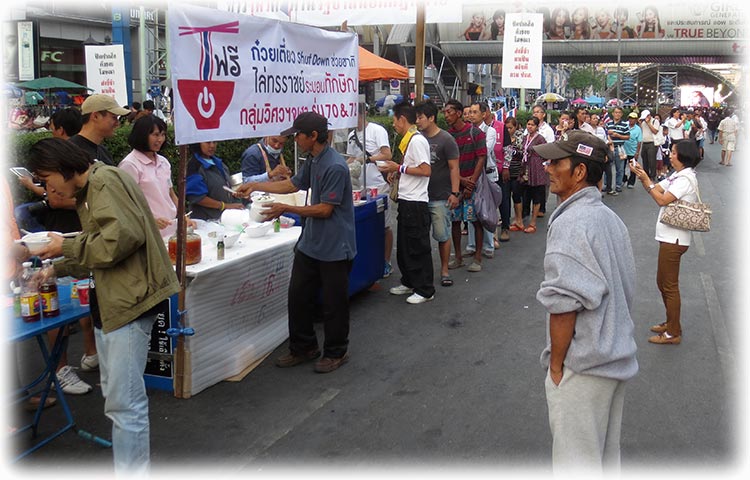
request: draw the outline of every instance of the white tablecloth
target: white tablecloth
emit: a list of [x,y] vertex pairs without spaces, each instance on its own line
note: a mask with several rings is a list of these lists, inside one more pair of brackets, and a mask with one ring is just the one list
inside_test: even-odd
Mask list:
[[186,382],[191,382],[188,390],[193,395],[223,380],[238,374],[276,348],[288,337],[287,295],[293,257],[293,248],[301,232],[301,227],[293,227],[276,232],[271,231],[264,237],[248,238],[244,233],[234,246],[225,250],[225,259],[217,262],[215,244],[203,237],[202,262],[187,267],[188,284],[185,302],[187,313],[186,325],[195,329],[195,336],[186,337]]

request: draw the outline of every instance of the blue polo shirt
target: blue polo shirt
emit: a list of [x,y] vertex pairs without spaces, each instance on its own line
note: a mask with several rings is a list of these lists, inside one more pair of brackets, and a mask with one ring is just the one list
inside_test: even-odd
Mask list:
[[334,205],[333,214],[328,218],[306,218],[303,232],[297,247],[303,254],[320,261],[330,261],[353,260],[356,254],[355,222],[351,180],[349,169],[343,157],[327,145],[318,156],[308,158],[301,169],[290,181],[300,190],[305,191],[310,188],[309,203],[313,205],[325,203]]

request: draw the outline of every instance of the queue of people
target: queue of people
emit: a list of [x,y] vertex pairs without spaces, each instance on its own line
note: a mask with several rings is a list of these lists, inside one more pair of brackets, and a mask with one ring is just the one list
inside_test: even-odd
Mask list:
[[[697,132],[708,128],[699,112],[673,113],[664,125],[647,110],[624,117],[622,109],[614,108],[613,121],[603,126],[583,109],[564,116],[555,129],[546,123],[544,109],[537,106],[523,131],[514,117],[501,122],[476,103],[466,108],[454,99],[443,108],[449,131],[437,127],[438,107],[432,102],[396,105],[393,110],[402,163],[393,162],[388,136],[361,111],[359,125],[349,137],[346,159],[331,146],[327,118],[311,111],[298,115],[291,127],[248,148],[242,155],[243,184],[230,193],[230,173],[216,153],[215,141],[191,145],[186,188],[194,219],[217,219],[225,209],[241,208],[254,191],[283,194],[309,189],[307,205],[269,204],[265,214],[270,220],[288,212],[307,219],[294,255],[289,291],[289,352],[275,360],[278,367],[287,368],[313,361],[316,373],[332,373],[350,360],[348,278],[356,252],[351,161],[363,164],[362,175],[386,192],[397,184],[396,257],[401,279],[389,292],[417,305],[436,299],[430,235],[438,242],[441,287],[454,285],[449,271],[464,267],[464,257],[474,257],[467,272],[482,272],[482,259],[506,240],[483,227],[475,211],[476,187],[483,173],[508,190],[515,216],[498,222],[509,230],[535,234],[549,191],[559,197],[559,204],[549,217],[544,279],[536,296],[549,314],[547,344],[540,361],[547,370],[546,390],[553,440],[553,464],[561,470],[578,461],[594,465],[619,465],[619,438],[625,383],[638,372],[631,310],[636,276],[631,245],[613,252],[606,239],[629,237],[622,221],[602,203],[603,193],[619,194],[625,181],[630,188],[637,178],[660,208],[678,199],[694,201],[698,190],[695,168],[703,157]],[[148,402],[142,377],[152,323],[179,287],[161,237],[176,216],[178,200],[172,187],[168,160],[159,154],[166,137],[166,123],[152,114],[135,119],[128,141],[133,149],[116,168],[102,142],[128,112],[107,96],[93,95],[83,105],[82,129],[71,139],[42,139],[32,149],[29,167],[62,209],[75,210],[81,234],[71,239],[54,234],[40,257],[64,259],[54,264],[58,273],[90,278],[95,345],[97,360],[101,373],[106,415],[113,420],[113,448],[116,472],[146,472],[150,464]],[[656,281],[665,303],[666,320],[653,326],[651,344],[680,344],[679,261],[690,245],[690,233],[657,223],[656,238],[660,246]],[[730,165],[738,128],[735,118],[718,123],[719,140],[728,147],[721,163]],[[281,151],[290,135],[308,159],[297,173],[287,168]],[[322,302],[324,333],[321,349],[314,327],[314,303]],[[659,156],[667,143],[671,175],[659,180]],[[462,252],[462,221],[473,225],[472,243]],[[390,248],[387,230],[383,277],[391,275]],[[524,225],[524,205],[531,203],[528,225]],[[133,276],[145,281],[132,286]],[[624,178],[627,164],[632,177]]]

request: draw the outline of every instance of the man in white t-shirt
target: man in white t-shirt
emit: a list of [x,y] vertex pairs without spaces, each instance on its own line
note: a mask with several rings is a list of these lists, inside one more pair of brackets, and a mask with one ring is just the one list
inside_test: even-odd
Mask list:
[[[377,167],[376,162],[391,160],[392,156],[387,130],[379,124],[367,121],[366,114],[366,108],[365,104],[359,104],[358,127],[349,133],[347,143],[347,163],[358,162],[365,165],[360,175],[360,184],[368,188],[376,188],[379,195],[383,194],[388,195],[390,187]],[[393,234],[392,227],[395,223],[395,205],[389,205],[385,213],[385,228],[384,269],[383,278],[389,277],[392,272],[391,255],[393,244]],[[367,154],[363,155],[363,143]]]
[[398,147],[403,155],[403,163],[399,165],[391,160],[379,167],[380,171],[391,174],[400,173],[398,192],[397,249],[397,262],[402,276],[400,285],[390,289],[390,293],[396,295],[412,294],[406,299],[409,304],[420,304],[434,299],[433,270],[430,236],[431,218],[428,204],[429,200],[428,188],[431,171],[431,155],[429,143],[416,129],[416,109],[405,102],[394,106],[393,126],[395,130],[403,137]]
[[725,118],[721,120],[718,126],[719,135],[718,140],[722,147],[720,164],[722,165],[731,166],[732,155],[736,147],[736,138],[738,125],[733,115],[731,109]]

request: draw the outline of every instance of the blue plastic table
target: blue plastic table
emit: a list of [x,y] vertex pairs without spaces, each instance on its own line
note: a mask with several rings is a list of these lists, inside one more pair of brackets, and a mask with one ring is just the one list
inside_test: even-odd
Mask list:
[[43,318],[39,321],[26,323],[20,317],[15,317],[9,308],[5,315],[10,319],[10,331],[9,342],[20,342],[35,337],[37,341],[45,363],[45,369],[35,380],[12,393],[16,403],[25,401],[37,393],[41,393],[40,403],[34,415],[32,422],[15,430],[16,435],[31,429],[33,437],[37,437],[37,431],[44,409],[44,405],[53,385],[56,391],[58,403],[62,406],[67,423],[61,428],[47,437],[42,439],[15,458],[16,461],[35,451],[69,430],[74,429],[84,438],[91,440],[103,446],[110,447],[112,443],[81,430],[77,429],[71,412],[65,399],[64,393],[57,379],[56,370],[61,355],[67,343],[67,335],[59,334],[50,352],[46,344],[46,333],[50,330],[64,327],[89,315],[89,307],[81,307],[75,300],[68,304],[60,306],[60,313],[57,317]]

